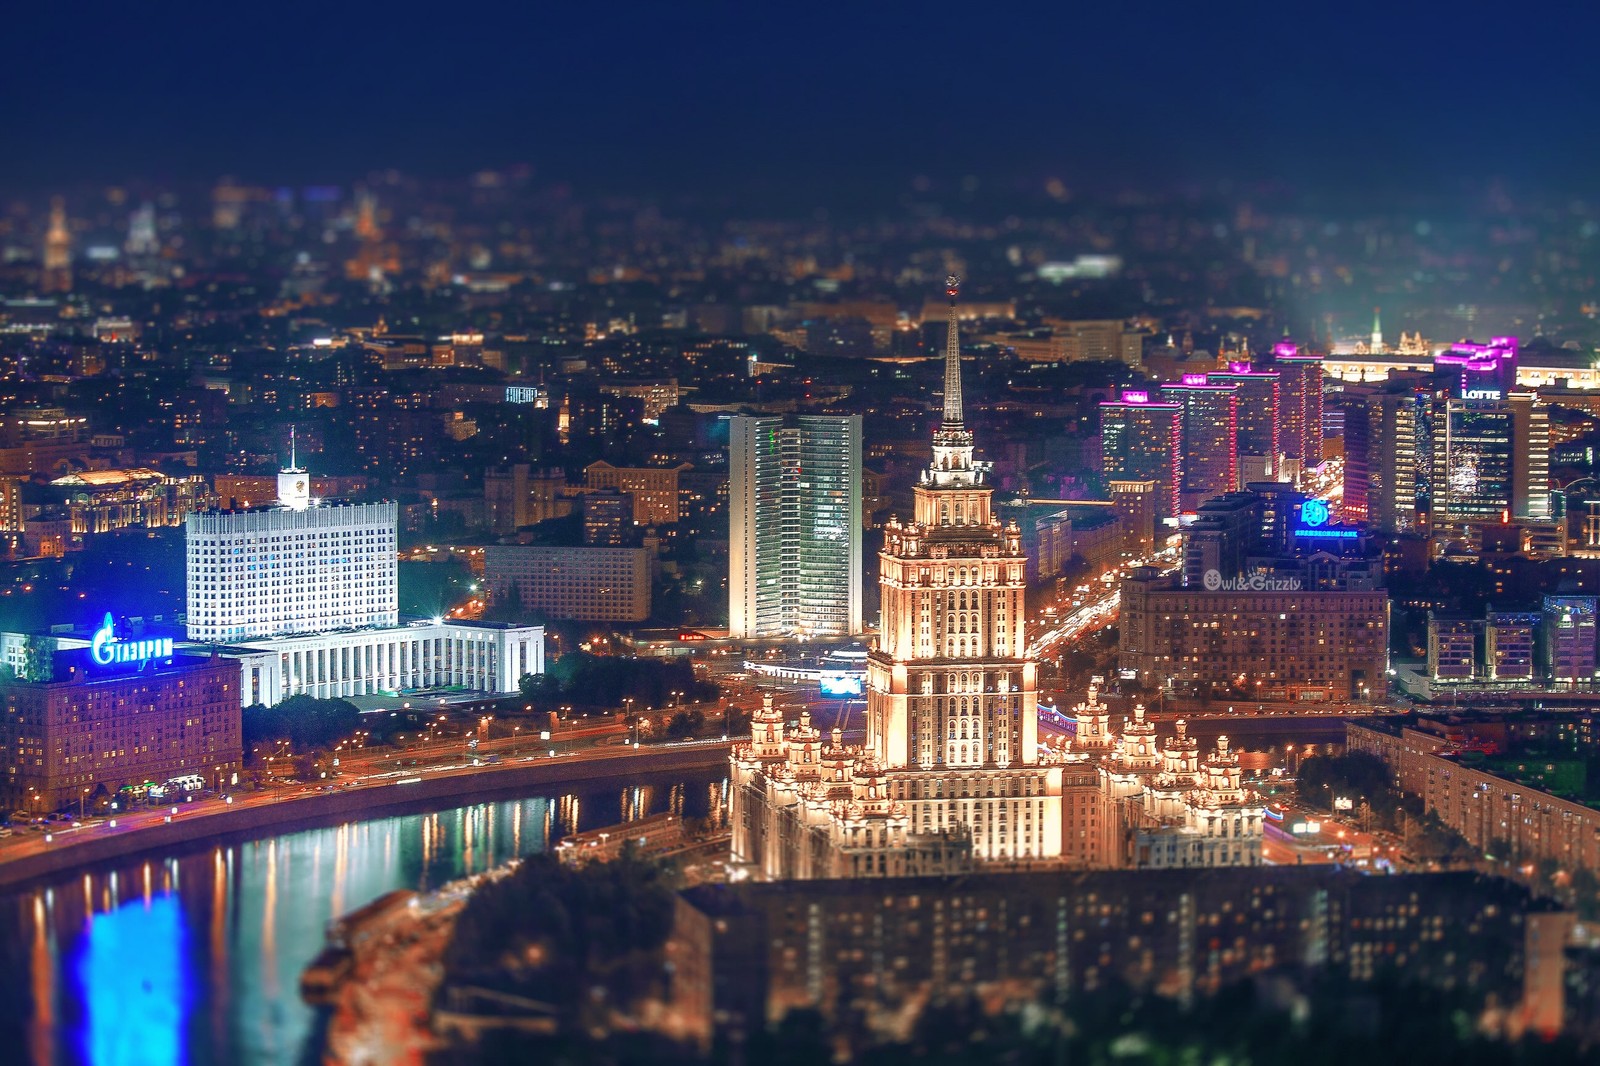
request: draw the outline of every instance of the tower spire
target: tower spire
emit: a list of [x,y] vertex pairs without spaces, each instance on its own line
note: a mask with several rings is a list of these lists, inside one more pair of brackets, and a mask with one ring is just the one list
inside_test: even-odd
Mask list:
[[1374,317],[1371,344],[1374,351],[1382,349],[1383,345],[1383,335],[1381,327],[1380,312],[1382,308],[1374,307]]
[[945,359],[944,404],[942,428],[946,430],[960,430],[963,425],[963,403],[961,382],[957,301],[961,278],[951,273],[946,280],[946,289],[949,302]]

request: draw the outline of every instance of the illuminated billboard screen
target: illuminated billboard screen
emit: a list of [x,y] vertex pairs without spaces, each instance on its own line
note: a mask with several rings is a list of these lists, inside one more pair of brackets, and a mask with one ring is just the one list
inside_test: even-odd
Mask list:
[[838,698],[856,698],[862,696],[864,691],[864,674],[840,671],[824,671],[819,674],[820,691],[823,696]]

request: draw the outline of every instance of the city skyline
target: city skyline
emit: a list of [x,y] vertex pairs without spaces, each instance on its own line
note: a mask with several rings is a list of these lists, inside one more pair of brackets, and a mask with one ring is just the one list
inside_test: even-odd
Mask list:
[[1171,4],[1030,12],[944,4],[758,9],[719,2],[682,7],[345,8],[18,10],[1,74],[0,275],[0,927],[0,1040],[31,1062],[470,1061],[493,1058],[684,1062],[1140,1059],[1583,1061],[1600,1033],[1600,323],[1600,149],[1585,135],[1600,76],[1577,50],[1600,19],[1381,7],[1216,10]]

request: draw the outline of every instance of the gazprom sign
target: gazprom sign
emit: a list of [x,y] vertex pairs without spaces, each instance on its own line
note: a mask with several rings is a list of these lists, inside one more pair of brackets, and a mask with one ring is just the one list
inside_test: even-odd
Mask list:
[[169,638],[157,638],[127,641],[120,640],[115,636],[112,616],[107,613],[101,627],[94,634],[91,643],[91,656],[94,662],[101,666],[124,665],[142,666],[150,660],[170,658],[173,654],[173,640]]

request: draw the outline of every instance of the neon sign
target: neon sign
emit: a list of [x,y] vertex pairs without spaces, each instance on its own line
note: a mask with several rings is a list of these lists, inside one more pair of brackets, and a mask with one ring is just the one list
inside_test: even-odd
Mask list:
[[158,638],[130,641],[120,641],[115,636],[112,616],[107,613],[100,629],[94,633],[91,643],[91,656],[94,662],[101,666],[120,665],[142,665],[152,659],[167,658],[173,656],[173,640],[169,638]]
[[1315,499],[1311,499],[1304,502],[1301,509],[1301,517],[1306,525],[1312,527],[1319,527],[1325,525],[1329,518],[1329,508],[1325,501]]

